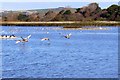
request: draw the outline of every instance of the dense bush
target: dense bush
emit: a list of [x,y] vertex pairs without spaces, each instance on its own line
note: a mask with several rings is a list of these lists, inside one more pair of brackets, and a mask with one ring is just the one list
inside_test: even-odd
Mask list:
[[62,14],[67,15],[68,15],[72,13],[70,10],[67,10]]
[[28,15],[23,14],[19,14],[18,16],[18,20],[21,21],[29,21],[30,20]]
[[60,9],[56,9],[58,11],[55,11],[55,9],[52,9],[48,11],[44,12],[46,11],[42,12],[41,10],[42,13],[35,11],[37,12],[32,11],[24,12],[14,12],[14,11],[12,12],[2,13],[2,20],[5,21],[88,21],[97,20],[106,21],[104,20],[111,21],[120,21],[120,6],[118,5],[112,5],[106,9],[104,9],[102,10],[97,3],[92,3],[87,6],[79,8],[63,8],[59,10]]

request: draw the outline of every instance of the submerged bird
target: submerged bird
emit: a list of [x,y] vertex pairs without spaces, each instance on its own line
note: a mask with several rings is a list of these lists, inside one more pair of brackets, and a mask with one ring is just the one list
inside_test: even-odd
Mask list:
[[41,41],[48,40],[49,41],[51,39],[47,38],[42,38]]
[[23,42],[28,42],[28,39],[32,36],[30,35],[26,38],[20,37],[23,39],[21,40],[17,40],[16,43]]
[[65,36],[64,37],[68,39],[70,39],[70,38],[72,34],[70,34],[72,33],[68,34]]

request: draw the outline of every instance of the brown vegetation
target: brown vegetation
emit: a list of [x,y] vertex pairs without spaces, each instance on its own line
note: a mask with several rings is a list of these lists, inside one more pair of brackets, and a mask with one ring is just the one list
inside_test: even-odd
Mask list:
[[[87,6],[82,7],[80,8],[76,8],[76,11],[73,10],[73,8],[61,8],[56,11],[57,12],[53,11],[52,10],[52,9],[45,13],[40,14],[42,13],[35,11],[22,11],[24,12],[14,11],[2,12],[2,21],[25,21],[29,22],[32,21],[30,22],[35,21],[96,21],[94,20],[103,21],[120,21],[120,6],[116,5],[112,5],[106,9],[104,9],[102,10],[97,3],[92,3]],[[62,10],[60,11],[58,13],[58,10]]]

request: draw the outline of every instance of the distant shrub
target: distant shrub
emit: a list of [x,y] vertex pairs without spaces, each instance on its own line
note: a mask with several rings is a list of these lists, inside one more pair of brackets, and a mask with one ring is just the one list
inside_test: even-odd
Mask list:
[[21,21],[29,21],[30,20],[28,15],[23,14],[19,14],[18,16],[18,20]]
[[80,10],[80,8],[78,8],[77,7],[76,12],[79,12]]
[[115,20],[120,21],[120,6],[116,5],[111,5],[108,9],[107,7],[108,14],[105,15],[107,19],[108,17],[108,20]]
[[68,15],[72,13],[70,10],[66,10],[63,14]]
[[6,17],[7,16],[3,17],[3,21],[7,21],[9,19]]

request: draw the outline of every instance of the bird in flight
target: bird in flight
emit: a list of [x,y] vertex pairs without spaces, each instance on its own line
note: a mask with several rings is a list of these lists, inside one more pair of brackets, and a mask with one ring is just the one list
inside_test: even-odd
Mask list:
[[28,42],[28,39],[32,36],[30,35],[25,38],[21,37],[22,39],[23,40],[18,40],[17,39],[16,44],[22,42]]
[[68,39],[70,39],[70,38],[72,34],[70,33],[64,36],[64,37]]

